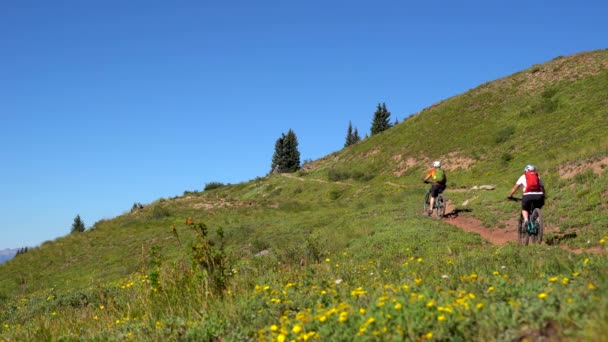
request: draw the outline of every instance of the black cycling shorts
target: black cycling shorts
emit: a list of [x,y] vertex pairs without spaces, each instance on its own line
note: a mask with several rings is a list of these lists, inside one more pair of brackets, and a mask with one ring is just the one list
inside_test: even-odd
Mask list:
[[524,194],[522,200],[522,210],[526,210],[526,211],[530,212],[535,208],[541,209],[544,205],[544,195],[542,194],[530,194],[528,195]]
[[437,183],[433,183],[430,191],[433,198],[435,198],[446,189],[446,185],[445,184]]

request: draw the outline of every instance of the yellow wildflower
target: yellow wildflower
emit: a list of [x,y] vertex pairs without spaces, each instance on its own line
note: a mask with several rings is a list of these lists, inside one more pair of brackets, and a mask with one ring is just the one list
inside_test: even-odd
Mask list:
[[548,279],[550,283],[551,282],[556,282],[558,279],[558,277],[552,277]]
[[589,283],[588,288],[590,290],[595,290],[596,288],[596,287],[593,283]]
[[339,316],[339,320],[340,322],[344,322],[348,320],[348,313],[346,312],[341,312]]
[[394,305],[394,309],[396,310],[400,310],[402,308],[402,304],[401,303],[397,303]]
[[539,293],[538,296],[539,299],[545,299],[547,296],[547,294],[543,292],[544,293]]
[[439,315],[437,318],[438,321],[442,321],[446,320],[446,319],[445,315]]
[[298,324],[297,324],[292,328],[292,332],[296,334],[297,334],[302,331],[302,326]]
[[278,331],[278,326],[273,324],[273,325],[270,326],[270,330],[274,332],[277,331]]
[[563,285],[567,285],[569,281],[570,280],[566,277],[564,277],[561,282]]
[[286,340],[286,336],[285,335],[281,333],[281,335],[280,333],[277,337],[277,341],[280,342],[284,342]]
[[360,314],[364,315],[366,313],[366,309],[364,308],[360,308],[359,311]]
[[492,286],[489,286],[488,288],[488,292],[491,292],[495,290],[496,289]]

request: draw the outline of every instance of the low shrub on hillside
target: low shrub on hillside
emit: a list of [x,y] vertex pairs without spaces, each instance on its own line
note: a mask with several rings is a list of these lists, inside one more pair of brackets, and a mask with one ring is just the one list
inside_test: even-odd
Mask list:
[[219,182],[208,182],[210,183],[206,183],[205,186],[204,191],[207,191],[224,187],[226,184]]

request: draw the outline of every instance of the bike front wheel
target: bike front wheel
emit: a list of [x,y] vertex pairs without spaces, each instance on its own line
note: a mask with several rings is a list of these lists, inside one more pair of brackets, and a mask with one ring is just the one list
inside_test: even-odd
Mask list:
[[430,192],[427,192],[425,196],[423,210],[424,210],[423,213],[425,215],[428,213],[430,204]]

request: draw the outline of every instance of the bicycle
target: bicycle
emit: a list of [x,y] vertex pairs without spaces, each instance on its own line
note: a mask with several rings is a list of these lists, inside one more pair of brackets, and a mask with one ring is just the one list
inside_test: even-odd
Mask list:
[[[521,245],[528,246],[530,239],[534,243],[542,243],[544,229],[542,217],[541,209],[532,207],[532,211],[529,215],[528,221],[528,225],[525,225],[523,221],[523,217],[520,210],[520,213],[518,219],[517,229],[518,233],[518,241]],[[509,198],[512,200],[517,201],[522,199],[516,198]]]
[[[440,219],[445,216],[446,206],[446,200],[445,196],[441,193],[439,193],[435,200],[434,205],[433,211],[435,212],[436,217]],[[430,204],[431,192],[431,188],[425,193],[424,205],[423,210],[424,208],[424,215],[428,214]],[[428,183],[428,181],[424,183]]]

